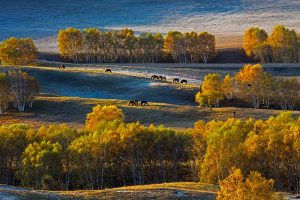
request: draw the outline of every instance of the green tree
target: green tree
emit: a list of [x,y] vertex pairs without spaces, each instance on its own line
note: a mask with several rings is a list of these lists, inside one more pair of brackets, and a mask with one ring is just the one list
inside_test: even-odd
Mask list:
[[1,183],[5,184],[14,185],[18,184],[19,180],[16,176],[16,172],[20,170],[21,162],[21,156],[27,146],[29,142],[29,137],[30,133],[34,132],[34,130],[31,126],[23,124],[14,124],[9,126],[0,126],[0,165],[1,169],[0,176]]
[[[52,144],[51,142],[43,141],[39,143],[35,142],[28,145],[23,154],[22,159],[21,180],[24,185],[33,186],[37,189],[40,189],[41,187],[42,180],[46,178],[45,176],[49,176],[54,179],[57,184],[56,188],[59,188],[59,183],[62,169],[61,156],[62,146],[57,143]],[[53,189],[55,188],[50,188]]]

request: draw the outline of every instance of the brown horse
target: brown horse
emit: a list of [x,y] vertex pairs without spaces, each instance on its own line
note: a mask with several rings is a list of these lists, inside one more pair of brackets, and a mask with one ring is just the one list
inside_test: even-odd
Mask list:
[[162,76],[161,80],[163,81],[167,81],[165,76]]
[[65,69],[65,65],[63,64],[59,66],[59,69]]
[[174,78],[173,81],[173,83],[179,83],[179,79],[178,78]]
[[138,106],[139,100],[130,100],[129,102],[129,106]]
[[112,73],[112,70],[110,68],[106,68],[105,71],[106,72]]
[[155,79],[159,80],[159,76],[155,75],[152,75],[151,78],[152,79],[154,80]]
[[141,106],[148,106],[149,105],[147,101],[141,101]]
[[182,85],[183,83],[187,84],[187,80],[183,79],[184,80],[181,80]]
[[135,100],[130,100],[129,102],[129,106],[136,106],[137,105]]

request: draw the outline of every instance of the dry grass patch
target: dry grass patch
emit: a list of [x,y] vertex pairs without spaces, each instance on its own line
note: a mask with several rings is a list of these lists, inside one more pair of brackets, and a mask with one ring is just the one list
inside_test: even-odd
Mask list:
[[[187,106],[161,103],[149,102],[149,106],[128,106],[128,101],[124,100],[102,99],[68,97],[67,97],[42,96],[37,98],[37,99],[32,110],[28,110],[24,113],[19,113],[15,111],[6,113],[0,117],[0,124],[5,125],[16,123],[24,123],[31,124],[37,127],[42,124],[61,123],[65,123],[75,128],[83,128],[85,124],[86,115],[90,112],[95,105],[116,105],[122,109],[125,115],[125,122],[133,122],[138,121],[145,125],[153,124],[158,125],[162,124],[167,127],[171,127],[180,130],[193,127],[194,122],[201,120],[207,121],[214,120],[225,120],[233,117],[243,119],[251,117],[255,119],[266,119],[271,116],[277,115],[283,111],[279,110],[264,109],[242,108],[231,107],[215,108],[211,111],[205,108],[199,109],[194,106]],[[297,116],[300,115],[300,111],[293,111],[292,113]],[[234,111],[237,115],[233,115]]]

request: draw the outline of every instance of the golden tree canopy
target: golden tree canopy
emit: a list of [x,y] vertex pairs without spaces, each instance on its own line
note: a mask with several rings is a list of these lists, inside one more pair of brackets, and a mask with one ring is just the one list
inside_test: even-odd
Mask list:
[[249,29],[244,33],[244,41],[243,46],[247,56],[251,56],[253,55],[255,50],[259,45],[263,44],[263,42],[267,40],[268,36],[269,35],[265,32],[266,31],[257,27],[253,27]]
[[274,181],[265,179],[259,172],[251,172],[249,176],[245,180],[242,173],[240,169],[233,168],[230,173],[228,177],[220,182],[220,190],[217,194],[217,200],[274,200],[274,196],[273,187]]
[[25,65],[29,64],[33,62],[37,59],[37,53],[38,55],[37,49],[34,44],[33,40],[29,38],[20,38],[20,39],[13,37],[10,38],[1,42],[0,47],[0,60],[2,64],[7,65]]
[[86,122],[86,128],[90,130],[94,130],[100,122],[109,121],[123,121],[124,119],[124,115],[121,109],[118,109],[117,106],[113,105],[105,106],[107,105],[101,106],[102,105],[98,105],[94,107],[92,112],[87,115]]

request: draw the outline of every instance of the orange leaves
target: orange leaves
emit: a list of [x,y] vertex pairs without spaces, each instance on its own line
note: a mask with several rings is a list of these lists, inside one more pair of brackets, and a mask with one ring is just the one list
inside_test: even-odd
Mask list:
[[268,36],[268,34],[262,29],[260,29],[256,27],[253,27],[249,29],[244,33],[244,41],[243,46],[247,56],[251,56],[254,54],[254,50],[260,45],[267,40]]
[[295,30],[290,30],[282,25],[278,25],[273,28],[273,31],[270,36],[262,29],[256,28],[251,28],[246,31],[244,35],[244,41],[243,45],[245,52],[247,56],[253,56],[262,62],[267,62],[271,61],[276,62],[290,63],[295,63],[299,61],[299,49],[300,51],[299,35],[297,38],[297,34]]
[[265,179],[259,172],[251,172],[249,176],[245,179],[240,169],[233,168],[230,173],[230,174],[227,178],[220,182],[220,190],[218,193],[217,200],[270,200],[274,199],[273,185],[274,181]]

